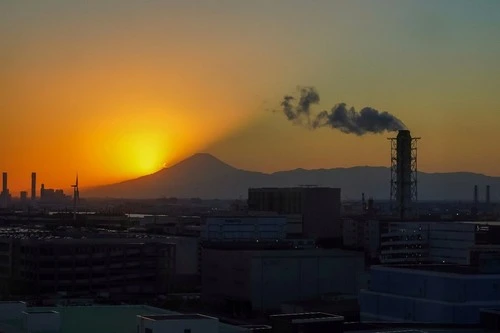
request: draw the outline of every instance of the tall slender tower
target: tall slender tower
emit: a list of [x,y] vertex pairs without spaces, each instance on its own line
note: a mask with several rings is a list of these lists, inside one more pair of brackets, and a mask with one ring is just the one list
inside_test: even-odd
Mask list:
[[75,184],[72,185],[74,191],[73,196],[74,211],[73,214],[73,220],[76,221],[77,208],[77,204],[79,199],[79,194],[78,179],[78,175],[77,173]]
[[401,219],[406,219],[414,217],[418,214],[416,204],[418,200],[417,181],[417,143],[420,138],[413,138],[409,130],[400,130],[396,138],[388,138],[391,142],[391,177],[390,196],[392,205],[392,209],[396,212]]
[[31,177],[31,200],[36,200],[36,172],[32,172]]

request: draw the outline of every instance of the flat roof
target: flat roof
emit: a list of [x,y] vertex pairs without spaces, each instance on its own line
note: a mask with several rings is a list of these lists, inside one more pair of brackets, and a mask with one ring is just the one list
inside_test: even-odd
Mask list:
[[298,313],[286,314],[272,315],[271,318],[287,319],[292,321],[293,322],[297,321],[298,320],[310,320],[327,319],[337,321],[343,320],[345,318],[344,317],[336,315],[320,312],[309,312],[305,313]]
[[[182,316],[182,314],[175,312],[159,308],[143,305],[117,305],[103,306],[98,305],[94,306],[71,306],[49,307],[30,307],[25,310],[30,311],[46,312],[55,311],[60,313],[61,329],[59,333],[91,333],[136,332],[137,326],[137,316],[172,315]],[[13,332],[20,332],[24,333],[24,326],[22,316],[18,319],[10,320],[0,320],[0,331]],[[233,332],[238,331],[239,327],[222,323],[219,324],[221,332]]]
[[170,315],[166,314],[168,315],[144,315],[140,316],[140,317],[156,321],[175,320],[202,320],[211,319],[215,320],[216,318],[206,316],[198,314],[176,314]]
[[384,269],[409,270],[427,272],[445,273],[449,273],[461,275],[498,275],[498,273],[494,273],[484,272],[479,269],[479,267],[474,266],[451,264],[413,264],[415,265],[407,264],[402,265],[378,265],[372,266],[372,269]]

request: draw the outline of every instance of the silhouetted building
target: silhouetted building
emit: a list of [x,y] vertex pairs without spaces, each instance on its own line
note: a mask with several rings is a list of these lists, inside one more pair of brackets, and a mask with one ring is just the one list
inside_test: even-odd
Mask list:
[[225,248],[203,248],[202,271],[202,297],[206,302],[228,305],[246,311],[266,311],[279,309],[282,303],[315,299],[319,299],[324,294],[336,293],[356,295],[364,282],[364,258],[363,253],[336,249],[306,249],[302,250],[286,249],[243,249]]
[[361,320],[369,322],[378,321],[435,323],[444,324],[476,324],[480,322],[480,310],[484,308],[498,308],[500,304],[500,292],[498,285],[500,274],[496,273],[486,273],[474,267],[453,265],[408,265],[394,267],[372,266],[369,289],[360,292]]
[[61,189],[57,189],[45,188],[44,184],[41,185],[40,196],[40,201],[45,202],[59,202],[70,198],[69,196],[65,195],[63,190]]
[[2,190],[0,193],[0,208],[4,208],[8,206],[10,202],[10,195],[8,187],[8,174],[5,172],[3,172],[2,177]]
[[31,200],[36,200],[36,173],[34,172],[32,172],[31,177]]
[[106,293],[119,298],[125,295],[130,297],[163,294],[169,292],[175,270],[175,244],[166,243],[154,240],[118,239],[58,239],[49,237],[44,238],[18,239],[12,238],[0,240],[0,257],[6,260],[0,262],[0,277],[4,282],[8,281],[12,293],[32,295],[54,295],[61,292],[75,296],[96,296],[100,293]]
[[248,192],[248,208],[250,212],[256,211],[267,212],[275,212],[282,215],[292,215],[297,214],[302,216],[302,233],[306,238],[321,239],[334,239],[340,242],[342,237],[340,213],[341,207],[341,190],[338,188],[316,187],[295,187],[291,188],[251,188]]

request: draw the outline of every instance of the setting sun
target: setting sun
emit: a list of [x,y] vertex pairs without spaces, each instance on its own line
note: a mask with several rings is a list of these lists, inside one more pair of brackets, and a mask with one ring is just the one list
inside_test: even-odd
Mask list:
[[148,133],[135,133],[125,140],[126,144],[122,148],[129,157],[130,169],[140,175],[149,174],[157,171],[162,168],[168,158],[167,150],[167,146],[159,135]]

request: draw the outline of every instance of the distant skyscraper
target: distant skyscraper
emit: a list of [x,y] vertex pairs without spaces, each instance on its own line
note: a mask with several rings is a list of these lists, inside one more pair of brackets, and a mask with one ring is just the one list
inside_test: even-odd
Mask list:
[[36,173],[34,172],[32,172],[31,179],[31,200],[35,200],[36,198]]

